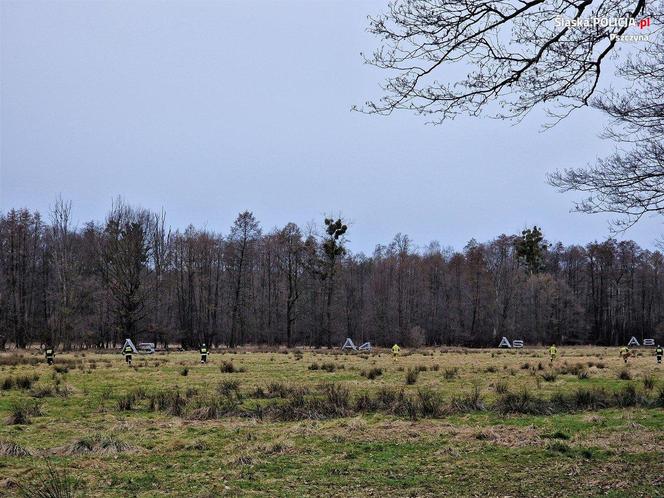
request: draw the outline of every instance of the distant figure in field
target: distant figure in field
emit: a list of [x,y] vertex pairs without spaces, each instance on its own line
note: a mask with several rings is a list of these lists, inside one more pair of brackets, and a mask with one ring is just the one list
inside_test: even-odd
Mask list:
[[625,365],[628,361],[628,359],[631,355],[631,352],[629,348],[627,346],[623,346],[620,350],[620,355],[624,361]]
[[201,364],[203,364],[207,363],[208,351],[208,350],[205,343],[203,343],[200,349],[200,356],[201,356],[200,360]]
[[54,349],[51,347],[47,347],[45,351],[45,357],[48,365],[52,365],[54,362]]
[[664,350],[661,345],[658,345],[655,351],[656,359],[658,364],[661,364],[662,360],[662,357],[664,353]]
[[557,356],[557,349],[554,343],[549,347],[550,363],[553,363]]
[[133,350],[131,346],[127,344],[124,348],[123,350],[123,354],[125,358],[126,363],[130,366],[132,362],[132,358]]
[[400,347],[396,344],[394,344],[392,348],[393,358],[393,360],[397,361],[396,360],[400,352]]

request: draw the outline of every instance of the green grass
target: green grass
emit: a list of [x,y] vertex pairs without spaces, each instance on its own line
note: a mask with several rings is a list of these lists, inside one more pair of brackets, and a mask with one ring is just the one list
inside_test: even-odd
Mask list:
[[[116,354],[58,355],[56,366],[69,368],[61,374],[24,352],[24,363],[8,366],[10,354],[0,354],[0,384],[6,377],[40,376],[32,387],[0,390],[0,496],[19,493],[13,483],[42,483],[48,465],[74,485],[76,496],[363,496],[372,495],[395,496],[660,496],[664,461],[661,438],[664,423],[662,407],[615,408],[548,415],[502,415],[491,408],[500,395],[494,386],[517,393],[526,388],[539,399],[596,387],[616,392],[632,382],[640,393],[654,398],[664,385],[662,371],[649,356],[632,358],[628,367],[633,381],[618,380],[623,364],[614,350],[599,348],[561,348],[561,357],[550,367],[544,350],[501,351],[473,350],[426,351],[402,354],[396,362],[386,352],[360,356],[307,351],[303,354],[245,351],[211,355],[207,365],[198,364],[198,354],[175,353],[136,358],[132,369]],[[343,387],[334,400],[348,390],[351,401],[362,395],[375,397],[380,389],[393,389],[415,399],[420,391],[431,392],[443,402],[440,416],[411,420],[407,415],[376,411],[359,414],[349,406],[344,417],[328,415],[323,419],[286,422],[273,417],[271,410],[290,402],[301,391],[304,400],[314,400],[324,385],[331,383]],[[31,417],[31,424],[8,425],[4,423],[17,403],[24,403],[51,384],[53,392],[38,399],[42,413]],[[183,417],[149,409],[150,395],[177,392],[186,399]],[[599,360],[606,368],[586,367],[588,379],[558,372],[554,382],[538,382],[537,364],[542,361],[548,371]],[[201,421],[190,417],[194,402],[217,400],[222,409],[232,402],[235,414]],[[444,410],[476,387],[480,390],[486,409]],[[131,411],[118,411],[118,399],[131,395],[134,400]],[[409,369],[419,369],[417,382],[409,386],[404,380]],[[271,383],[284,390],[286,399],[269,393]],[[644,377],[653,377],[653,390],[643,389]],[[381,368],[382,374],[369,379],[366,372]],[[234,372],[221,372],[223,363],[232,363]],[[324,370],[308,368],[313,364],[335,365]],[[27,450],[28,456],[16,456],[16,445]]]

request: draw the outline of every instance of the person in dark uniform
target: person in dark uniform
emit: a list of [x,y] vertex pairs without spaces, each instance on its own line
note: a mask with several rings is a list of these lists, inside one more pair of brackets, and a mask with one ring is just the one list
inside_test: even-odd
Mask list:
[[132,357],[133,351],[132,347],[128,344],[124,346],[123,353],[123,354],[128,365],[131,365],[132,361]]
[[45,357],[48,365],[52,365],[54,362],[54,349],[50,346],[46,348],[45,353]]
[[202,365],[203,364],[207,363],[207,359],[209,352],[207,348],[205,343],[203,343],[200,349],[200,353],[201,357],[200,361]]
[[662,357],[664,353],[664,350],[661,345],[658,345],[655,351],[656,359],[658,364],[661,364],[662,360]]

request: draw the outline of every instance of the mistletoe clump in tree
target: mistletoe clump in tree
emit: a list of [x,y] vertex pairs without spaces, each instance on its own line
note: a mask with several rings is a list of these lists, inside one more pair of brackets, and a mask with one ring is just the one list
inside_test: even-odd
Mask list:
[[323,331],[326,338],[327,346],[331,348],[332,342],[331,320],[332,316],[332,302],[334,290],[334,280],[338,258],[346,254],[346,249],[344,245],[345,240],[344,236],[348,228],[341,218],[335,220],[331,218],[325,218],[325,237],[322,244],[324,260],[324,269],[321,274],[321,279],[326,282],[325,288],[326,294],[325,321]]
[[516,243],[517,255],[524,264],[530,275],[538,273],[544,269],[544,257],[547,250],[547,245],[544,240],[541,228],[535,226],[531,229],[527,229],[523,230],[521,236]]

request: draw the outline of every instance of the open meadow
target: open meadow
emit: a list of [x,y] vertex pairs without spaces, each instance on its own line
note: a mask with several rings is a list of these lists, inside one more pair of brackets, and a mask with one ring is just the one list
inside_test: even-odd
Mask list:
[[135,357],[130,368],[119,354],[83,352],[57,355],[55,365],[47,366],[38,352],[0,353],[0,496],[28,495],[46,485],[71,489],[75,496],[419,496],[664,496],[664,365],[656,365],[652,350],[640,349],[625,368],[616,348],[563,347],[552,366],[544,349],[502,350],[445,349],[406,351],[395,361],[386,350],[363,354],[306,350],[213,352],[207,365],[199,365],[199,354],[174,352]]

